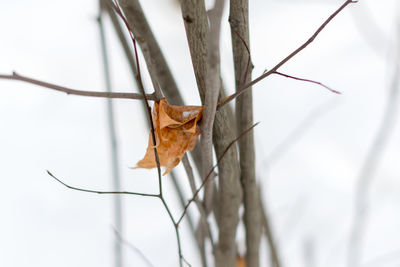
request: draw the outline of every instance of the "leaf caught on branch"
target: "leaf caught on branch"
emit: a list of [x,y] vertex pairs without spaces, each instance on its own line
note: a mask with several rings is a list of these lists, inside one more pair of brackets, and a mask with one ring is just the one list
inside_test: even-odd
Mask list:
[[[157,152],[159,157],[160,165],[166,167],[166,169],[163,175],[168,174],[174,167],[178,165],[185,152],[189,150],[190,152],[195,146],[197,141],[197,137],[200,133],[200,129],[198,123],[202,116],[203,108],[202,106],[177,106],[169,105],[165,99],[161,99],[159,103],[155,103],[153,109],[153,122],[155,130]],[[146,154],[143,159],[138,162],[136,168],[153,168],[157,167],[155,159],[153,141],[150,133]]]

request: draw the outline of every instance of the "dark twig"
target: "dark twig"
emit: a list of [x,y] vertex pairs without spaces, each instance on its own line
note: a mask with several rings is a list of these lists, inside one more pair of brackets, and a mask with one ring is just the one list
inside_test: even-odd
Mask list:
[[[156,142],[155,130],[151,111],[150,107],[148,103],[142,81],[139,60],[136,41],[135,36],[120,8],[118,1],[115,1],[115,4],[113,1],[113,7],[115,11],[121,18],[129,31],[130,36],[134,47],[135,57],[137,69],[137,73],[136,77],[139,87],[140,91],[144,98],[144,102],[146,105],[146,109],[148,117],[148,121],[150,126],[151,131],[151,135],[154,148],[155,162],[156,160],[158,174],[159,192],[158,196],[163,204],[165,209],[167,212],[170,219],[174,226],[176,235],[178,248],[179,262],[180,267],[183,267],[182,262],[184,259],[182,252],[180,237],[178,226],[174,219],[169,207],[166,202],[163,196],[162,179],[161,173],[159,156],[157,151]],[[157,97],[159,95],[156,93]]]
[[[17,74],[15,71],[10,75],[4,75],[0,74],[0,79],[4,79],[21,81],[33,84],[68,94],[74,95],[94,97],[110,98],[127,99],[144,99],[141,94],[133,93],[111,92],[106,92],[86,91],[73,89],[53,84],[31,78]],[[156,101],[157,99],[154,94],[147,94],[146,96],[147,100]]]
[[227,146],[225,150],[219,158],[216,164],[210,170],[200,186],[196,191],[192,198],[190,199],[186,205],[182,214],[177,222],[178,226],[179,225],[186,213],[189,206],[197,197],[199,193],[204,186],[208,181],[211,174],[218,165],[220,162],[224,157],[228,150],[241,138],[259,124],[259,122],[257,122],[249,128],[243,132]]
[[[182,190],[180,185],[178,181],[178,177],[175,170],[173,169],[169,174],[173,184],[176,191],[177,196],[181,207],[184,208],[184,207],[186,203],[186,199],[187,199]],[[195,235],[195,226],[193,220],[193,219],[190,215],[192,214],[187,214],[189,215],[187,219],[188,224],[189,228],[193,235],[194,237]]]
[[49,171],[47,169],[47,173],[58,182],[70,189],[79,191],[83,192],[101,194],[120,194],[133,195],[151,197],[159,197],[159,195],[157,194],[151,194],[135,192],[125,191],[101,191],[85,189],[80,188],[72,186],[69,185],[64,182],[56,177]]
[[286,63],[304,49],[311,43],[312,43],[322,30],[328,25],[331,20],[335,17],[347,6],[352,3],[356,3],[359,1],[346,0],[335,12],[331,14],[309,39],[294,51],[282,60],[270,70],[260,76],[249,83],[244,85],[242,88],[235,93],[221,101],[218,106],[218,110],[219,109],[240,95],[244,92],[249,88],[263,79],[276,72],[280,67]]
[[272,74],[276,74],[284,77],[293,79],[301,81],[313,83],[321,86],[332,92],[337,94],[341,94],[342,93],[329,87],[320,82],[308,79],[301,78],[286,74],[276,71]]

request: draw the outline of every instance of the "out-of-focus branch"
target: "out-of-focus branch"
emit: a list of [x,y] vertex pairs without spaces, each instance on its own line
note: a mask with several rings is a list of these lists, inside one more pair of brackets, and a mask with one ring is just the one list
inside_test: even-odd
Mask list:
[[[141,100],[145,98],[141,94],[133,93],[111,92],[106,92],[86,91],[73,89],[61,86],[46,82],[23,76],[13,71],[12,75],[4,75],[0,74],[0,79],[4,79],[21,81],[33,84],[50,89],[68,94],[74,95],[94,97],[110,98],[125,99],[137,99]],[[148,100],[154,101],[158,100],[154,94],[147,94],[146,96]]]
[[259,194],[260,198],[260,207],[262,215],[262,221],[263,227],[268,244],[271,259],[272,263],[272,267],[281,267],[280,259],[274,236],[274,233],[271,227],[270,221],[271,221],[269,216],[265,208],[261,197],[261,193]]
[[282,60],[276,65],[271,69],[249,83],[244,85],[235,93],[221,101],[217,109],[221,108],[228,103],[243,93],[257,83],[263,79],[274,73],[281,67],[295,56],[304,49],[315,40],[315,39],[324,28],[328,25],[330,21],[334,18],[347,6],[352,3],[357,3],[357,1],[350,0],[346,0],[335,12],[331,14],[309,39],[294,51]]
[[294,129],[276,145],[265,159],[263,159],[261,166],[269,166],[273,164],[277,161],[297,142],[298,142],[317,120],[324,116],[333,109],[337,107],[339,102],[335,99],[323,103],[317,106],[310,111],[304,119],[302,119],[300,123],[296,125]]
[[353,9],[351,13],[352,15],[355,26],[357,27],[359,32],[365,40],[373,49],[378,55],[384,58],[388,57],[387,56],[387,44],[389,44],[391,40],[379,25],[377,21],[375,20],[371,11],[369,7],[367,1],[363,1],[357,8]]
[[[239,140],[240,170],[240,178],[243,190],[244,216],[244,221],[246,233],[246,267],[259,267],[259,249],[262,231],[260,202],[259,193],[255,173],[255,159],[254,138],[253,131]],[[229,19],[231,30],[231,34],[235,75],[235,85],[237,92],[245,84],[251,81],[252,66],[250,54],[249,31],[248,0],[230,0],[230,12]],[[236,119],[238,132],[241,132],[253,124],[253,109],[252,90],[250,89],[236,99]]]
[[120,232],[118,232],[114,227],[113,229],[115,234],[121,244],[124,244],[128,247],[141,258],[143,262],[145,262],[147,266],[151,267],[155,267],[154,266],[149,259],[145,256],[143,252],[123,237]]
[[[146,106],[147,116],[151,131],[151,137],[153,145],[155,159],[157,166],[159,192],[158,196],[162,203],[174,227],[175,232],[177,241],[179,261],[179,266],[182,267],[184,262],[186,262],[182,253],[182,249],[181,244],[180,235],[178,226],[164,197],[162,178],[161,176],[160,161],[159,156],[157,151],[155,127],[153,123],[153,119],[151,109],[147,100],[141,76],[138,53],[136,38],[137,38],[124,15],[117,0],[117,2],[112,2],[112,5],[115,11],[121,18],[124,22],[130,34],[134,48],[137,71],[136,79],[139,86],[139,89],[144,98],[143,102]],[[155,91],[155,95],[159,96],[160,92]],[[149,61],[147,66],[151,65],[151,61]],[[143,13],[141,14],[143,15],[142,19],[145,20]]]
[[368,215],[368,207],[369,209],[368,197],[370,186],[375,173],[389,140],[389,138],[398,116],[400,73],[400,15],[397,19],[397,34],[396,53],[396,58],[394,64],[394,69],[392,81],[386,103],[384,114],[377,133],[367,154],[359,174],[356,187],[355,204],[353,223],[350,236],[348,254],[348,267],[359,267],[362,254],[362,246],[366,228],[366,222]]
[[135,32],[135,37],[143,53],[145,59],[148,66],[154,66],[154,71],[153,73],[157,80],[168,102],[175,105],[183,105],[183,101],[171,72],[164,56],[162,53],[157,41],[154,36],[138,0],[121,0],[119,3],[126,17],[126,19],[130,27]]
[[[175,188],[179,201],[179,202],[183,209],[184,208],[186,204],[186,199],[181,189],[181,187],[178,182],[178,178],[175,170],[173,170],[169,173]],[[195,236],[195,228],[192,216],[188,213],[187,215],[188,215],[187,219],[190,231],[192,232],[193,236]]]
[[[114,29],[117,35],[124,52],[129,64],[133,77],[136,77],[137,73],[137,67],[131,49],[127,40],[125,36],[117,15],[110,4],[107,4],[108,0],[103,0],[101,1],[106,2],[104,5],[112,23]],[[134,79],[134,81],[137,82],[135,78]]]
[[[107,115],[111,150],[112,180],[114,191],[119,191],[121,187],[121,182],[119,168],[118,146],[115,126],[114,113],[114,109],[112,99],[107,98]],[[111,92],[111,80],[108,60],[107,47],[105,36],[103,21],[103,5],[102,0],[99,0],[99,15],[97,20],[99,25],[101,49],[103,62],[105,83],[107,92]],[[114,195],[113,205],[114,223],[117,232],[123,234],[123,222],[122,203],[122,199],[120,195]],[[120,240],[114,240],[114,255],[115,267],[124,267],[123,252]]]
[[[202,266],[207,267],[207,257],[205,247],[205,239],[207,235],[210,237],[210,242],[214,247],[213,239],[211,235],[211,231],[207,219],[207,214],[203,205],[203,204],[197,196],[194,201],[195,202],[200,214],[200,220],[198,228],[196,231],[195,235],[200,251],[201,258],[202,262]],[[193,195],[196,193],[196,188],[194,175],[193,170],[190,164],[187,154],[185,154],[182,159],[182,162],[188,178],[191,190]]]

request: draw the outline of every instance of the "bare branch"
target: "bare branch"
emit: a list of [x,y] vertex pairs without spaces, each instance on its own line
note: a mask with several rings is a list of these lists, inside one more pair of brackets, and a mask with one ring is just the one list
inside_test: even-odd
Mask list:
[[346,0],[335,12],[331,14],[328,18],[316,31],[309,39],[298,48],[282,60],[270,70],[260,76],[249,83],[242,86],[240,90],[228,97],[222,100],[218,106],[218,109],[222,107],[228,103],[232,100],[240,95],[244,92],[249,88],[263,79],[274,73],[283,65],[304,49],[311,43],[312,43],[322,30],[328,25],[331,20],[335,17],[347,6],[352,3],[356,3],[359,1]]
[[47,171],[48,174],[58,182],[70,189],[89,193],[104,194],[122,194],[133,195],[151,197],[155,197],[159,198],[160,196],[157,194],[151,194],[135,192],[123,191],[101,191],[86,189],[79,188],[77,187],[71,186],[65,183],[56,177],[49,171]]
[[242,133],[236,138],[230,142],[221,155],[218,159],[217,163],[210,170],[200,186],[196,191],[192,198],[190,199],[186,205],[182,214],[177,222],[178,225],[182,220],[186,213],[188,208],[192,202],[196,199],[199,193],[204,186],[208,181],[210,178],[211,174],[218,165],[223,159],[226,154],[233,145],[241,138],[249,132],[260,123],[258,122],[252,126]]
[[321,86],[332,92],[337,94],[341,94],[341,92],[333,89],[327,86],[320,82],[308,79],[301,78],[293,76],[276,71],[272,74],[276,74],[284,77],[293,79],[301,81],[313,83]]
[[[6,75],[0,74],[0,79],[4,79],[21,81],[33,84],[68,94],[74,95],[94,97],[110,98],[125,99],[143,99],[143,96],[141,94],[133,93],[109,92],[101,92],[89,91],[77,90],[49,83],[20,75],[15,72],[11,75]],[[154,94],[148,94],[146,96],[148,100],[155,101],[157,100]]]
[[[130,34],[134,48],[136,64],[137,68],[137,73],[136,78],[141,92],[144,98],[144,102],[146,106],[147,116],[151,131],[151,136],[153,144],[154,150],[155,159],[157,166],[158,177],[159,189],[159,197],[174,227],[176,235],[178,249],[179,263],[180,267],[182,267],[185,260],[183,256],[182,251],[179,231],[178,226],[170,210],[170,209],[163,196],[163,192],[162,179],[161,173],[159,156],[157,150],[156,140],[156,136],[151,109],[147,100],[141,76],[139,60],[136,42],[135,35],[130,26],[127,20],[124,16],[117,0],[116,4],[113,4],[114,9],[124,22]],[[141,13],[143,16],[139,19],[141,19],[143,23],[147,23],[145,18],[143,13]],[[141,11],[139,3],[135,1],[134,5]]]
[[138,0],[131,0],[129,1],[120,1],[121,7],[126,17],[124,21],[129,29],[133,32],[138,43],[141,48],[143,55],[148,66],[153,66],[154,74],[168,102],[175,105],[183,105],[183,100],[165,58],[151,29],[145,16]]

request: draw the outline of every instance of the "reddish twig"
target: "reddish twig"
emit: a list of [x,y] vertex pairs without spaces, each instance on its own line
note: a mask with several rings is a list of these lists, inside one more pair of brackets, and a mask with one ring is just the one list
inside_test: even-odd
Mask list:
[[[275,74],[280,75],[285,77],[290,78],[297,80],[313,83],[317,84],[323,87],[332,92],[337,94],[341,94],[341,92],[335,90],[323,84],[323,83],[308,79],[301,78],[290,75],[285,74],[277,71],[271,74]],[[251,55],[249,47],[245,40],[240,36],[240,34],[235,31],[234,32],[242,42],[246,49],[249,55],[248,62],[247,61],[246,71],[244,77],[243,83],[246,81],[249,65],[251,61]],[[263,72],[266,73],[266,72],[267,71]]]
[[218,108],[219,109],[240,95],[244,92],[249,88],[263,79],[274,73],[283,65],[304,49],[311,43],[312,43],[322,30],[328,25],[330,21],[334,18],[347,6],[352,3],[356,3],[359,1],[350,0],[346,0],[336,11],[332,13],[307,41],[286,57],[282,60],[270,70],[260,76],[242,87],[242,88],[219,103]]
[[249,56],[248,57],[248,61],[246,67],[245,73],[243,79],[243,83],[242,81],[243,85],[246,81],[249,69],[249,68],[251,61],[251,55],[249,47],[245,40],[243,38],[237,31],[233,30],[233,31],[238,37],[242,42],[244,45],[247,51]]
[[[67,94],[83,96],[98,97],[107,98],[130,99],[144,99],[142,94],[133,93],[111,92],[106,92],[86,91],[73,89],[58,85],[38,80],[17,74],[15,71],[10,75],[4,75],[0,74],[0,79],[14,80],[21,81],[37,85],[43,87],[51,89],[56,91],[63,92]],[[155,101],[157,100],[154,94],[147,94],[146,97],[148,100]]]
[[276,71],[275,72],[271,74],[275,74],[280,75],[282,76],[293,79],[301,81],[313,83],[321,86],[332,92],[337,94],[341,94],[342,93],[329,87],[320,82],[308,79],[301,78],[293,76]]

